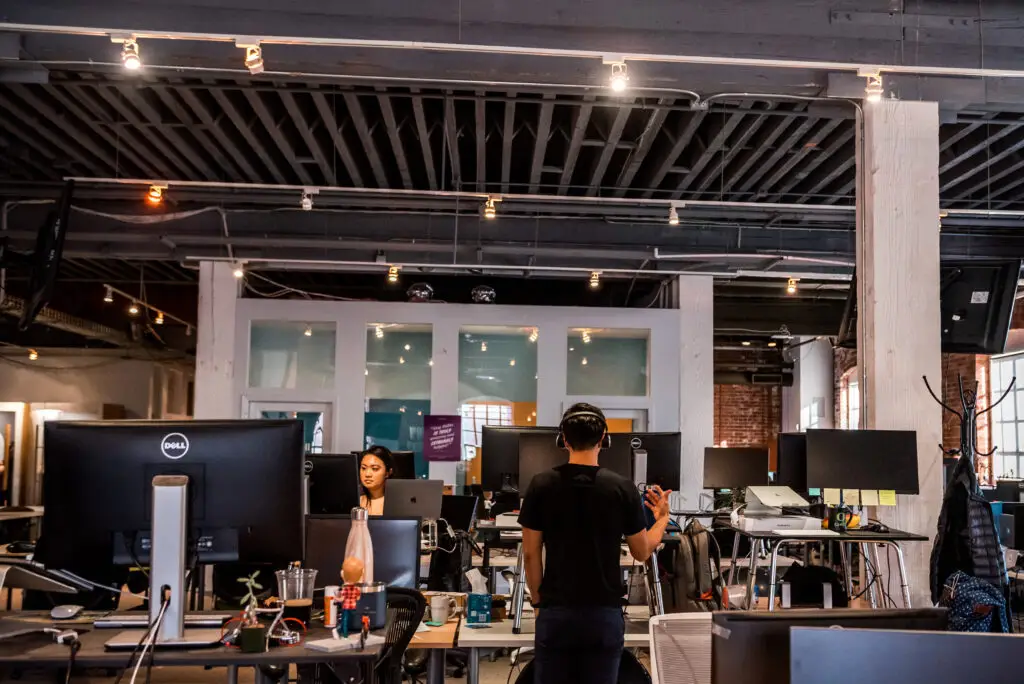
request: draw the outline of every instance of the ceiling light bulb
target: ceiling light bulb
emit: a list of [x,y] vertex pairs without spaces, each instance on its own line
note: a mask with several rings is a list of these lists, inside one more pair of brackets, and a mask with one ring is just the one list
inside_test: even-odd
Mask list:
[[246,55],[244,63],[250,74],[255,75],[262,73],[264,69],[261,47],[257,46],[250,46],[246,47]]
[[165,321],[164,314],[158,311],[154,321],[155,325],[164,325]]
[[489,220],[496,219],[496,200],[493,198],[488,198],[485,203],[484,208],[484,217]]
[[428,366],[433,367],[434,363],[432,359],[428,360]]
[[307,326],[304,331],[304,336],[309,337],[313,336],[313,331],[311,327]]
[[615,92],[623,92],[627,88],[629,79],[627,70],[627,66],[625,62],[616,62],[611,65],[612,71],[610,82],[611,89]]
[[586,357],[583,357],[581,363],[581,365],[588,365],[588,361]]
[[742,346],[751,346],[752,343],[749,341],[745,340],[741,342]]
[[411,345],[409,344],[405,344],[404,347],[405,351],[411,351]]
[[369,370],[368,368],[364,370],[364,375],[367,376],[369,375]]
[[882,100],[884,93],[884,87],[881,74],[866,75],[865,100],[871,103],[877,103]]
[[163,187],[156,185],[151,185],[146,196],[147,202],[152,205],[158,205],[162,203],[163,199]]
[[375,331],[375,337],[378,339],[382,339],[384,336],[384,331],[382,327],[383,326],[376,326]]
[[138,70],[142,65],[140,57],[138,44],[136,40],[132,39],[125,39],[122,46],[121,57],[122,63],[125,68],[129,70]]
[[400,356],[399,359],[399,363],[401,364],[405,364],[405,360],[403,356]]
[[514,358],[511,358],[509,364],[512,368],[513,367],[516,365],[516,362]]
[[111,287],[107,286],[105,290],[105,294],[103,300],[106,303],[113,303],[113,292]]
[[422,411],[417,411],[417,416],[421,416],[423,415]]
[[797,279],[793,278],[788,278],[786,290],[787,294],[792,295],[796,294],[797,290]]
[[539,337],[539,333],[538,330],[534,329],[531,333],[529,337],[529,342],[534,343],[536,343]]
[[311,211],[313,207],[313,202],[312,195],[307,192],[303,192],[300,203],[301,209],[305,211]]
[[481,352],[486,352],[487,350],[487,343],[485,342],[481,342]]
[[139,308],[136,302],[132,302],[128,310],[128,313],[133,316],[139,315]]
[[244,272],[243,268],[240,264],[233,270],[233,274],[234,278],[238,279],[242,279],[244,276]]
[[388,284],[394,284],[398,283],[399,277],[399,267],[394,265],[390,265],[388,272],[387,279]]
[[668,223],[674,226],[679,224],[679,218],[677,210],[675,206],[671,206],[669,210],[669,214]]
[[532,422],[533,419],[532,416],[528,416],[527,419],[528,422]]
[[29,349],[28,352],[28,356],[29,360],[33,361],[37,360],[39,355],[37,351],[34,349]]
[[591,342],[591,338],[589,332],[584,330],[581,336],[581,339],[584,344],[588,344]]
[[600,272],[595,271],[591,273],[589,284],[590,289],[597,290],[600,286]]
[[407,409],[405,408],[407,407],[403,406],[399,408],[399,410],[401,413],[405,413]]
[[769,341],[767,346],[770,348],[774,348],[777,346],[777,342],[773,341]]

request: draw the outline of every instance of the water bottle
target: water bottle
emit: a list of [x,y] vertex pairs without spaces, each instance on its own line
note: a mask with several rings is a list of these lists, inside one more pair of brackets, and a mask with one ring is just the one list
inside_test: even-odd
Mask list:
[[362,584],[370,584],[374,582],[373,561],[373,551],[372,542],[368,528],[368,511],[364,508],[358,507],[351,510],[351,529],[345,546],[345,558],[356,557],[363,561],[364,570]]

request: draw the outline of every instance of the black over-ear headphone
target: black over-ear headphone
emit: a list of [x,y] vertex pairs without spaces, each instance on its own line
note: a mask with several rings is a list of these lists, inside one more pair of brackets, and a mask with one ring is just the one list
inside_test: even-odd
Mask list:
[[598,418],[602,425],[604,432],[604,436],[600,444],[600,448],[607,449],[611,448],[611,438],[605,417],[599,413],[591,411],[577,411],[579,412],[570,413],[564,416],[559,425],[559,431],[556,440],[556,447],[563,449],[567,449],[563,433],[565,422],[572,418],[588,416]]

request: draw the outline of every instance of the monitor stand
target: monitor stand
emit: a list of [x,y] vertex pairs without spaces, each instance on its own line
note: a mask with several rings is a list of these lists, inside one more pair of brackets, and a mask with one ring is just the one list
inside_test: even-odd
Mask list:
[[[153,648],[191,648],[212,647],[220,644],[221,630],[184,629],[184,616],[186,592],[185,574],[188,527],[187,523],[188,477],[181,475],[160,475],[153,478],[152,539],[150,578],[150,625],[155,623],[167,598],[163,616],[153,644]],[[105,643],[106,647],[112,650],[137,648],[146,632],[132,631],[118,633]]]

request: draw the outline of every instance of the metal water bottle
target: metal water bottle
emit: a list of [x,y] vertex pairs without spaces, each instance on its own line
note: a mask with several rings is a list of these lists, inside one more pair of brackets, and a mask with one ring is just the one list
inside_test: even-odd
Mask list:
[[362,584],[370,584],[374,582],[373,561],[373,549],[372,542],[368,528],[368,511],[364,508],[358,507],[351,510],[351,529],[346,543],[345,558],[356,557],[363,561],[364,571],[362,579]]

